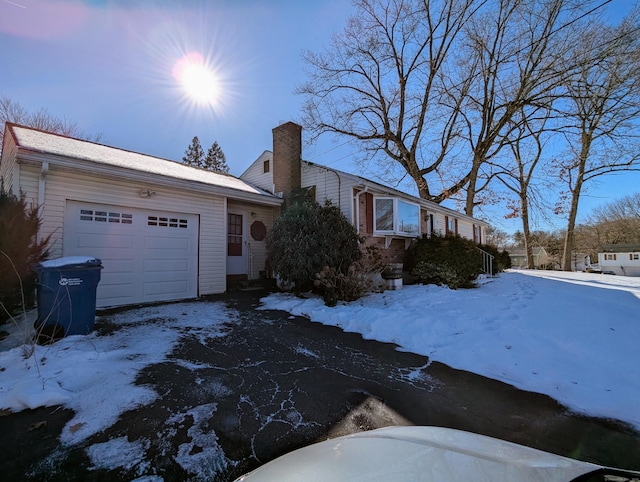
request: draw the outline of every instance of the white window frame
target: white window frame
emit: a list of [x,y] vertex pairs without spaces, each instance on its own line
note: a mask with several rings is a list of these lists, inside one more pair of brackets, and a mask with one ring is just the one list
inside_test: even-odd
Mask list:
[[[389,235],[408,237],[419,237],[421,229],[420,224],[420,205],[406,201],[406,200],[391,196],[374,196],[373,205],[373,219],[374,225],[373,234],[379,236],[391,236]],[[417,226],[417,232],[413,232],[403,231],[400,226],[399,209],[399,204],[401,203],[416,208],[418,213]],[[391,230],[378,229],[377,223],[378,217],[378,200],[390,200],[393,202],[392,211],[393,220],[392,222],[393,226]]]

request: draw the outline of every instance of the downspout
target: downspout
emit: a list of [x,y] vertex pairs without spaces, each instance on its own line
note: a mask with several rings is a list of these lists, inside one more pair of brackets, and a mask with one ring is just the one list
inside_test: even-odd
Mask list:
[[355,223],[356,229],[358,234],[360,234],[360,219],[359,212],[360,210],[359,205],[359,201],[360,195],[364,194],[368,191],[368,187],[369,186],[365,185],[363,190],[361,190],[356,194],[354,198],[355,200],[355,207],[354,205],[355,213]]
[[[44,210],[45,195],[46,185],[46,179],[49,169],[49,162],[43,162],[41,168],[41,172],[38,183],[38,210]],[[41,242],[43,238],[42,230],[38,230],[37,237],[38,242]],[[43,214],[41,211],[41,215]]]

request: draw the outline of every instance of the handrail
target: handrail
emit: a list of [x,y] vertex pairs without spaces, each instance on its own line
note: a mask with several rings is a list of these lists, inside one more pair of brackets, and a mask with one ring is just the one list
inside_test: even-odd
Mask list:
[[478,247],[475,248],[482,253],[483,263],[483,272],[488,275],[493,276],[493,264],[494,256]]

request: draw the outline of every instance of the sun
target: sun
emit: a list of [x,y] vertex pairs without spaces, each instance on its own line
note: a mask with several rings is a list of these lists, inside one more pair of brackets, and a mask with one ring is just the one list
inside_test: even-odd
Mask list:
[[174,78],[178,81],[185,93],[191,101],[197,104],[202,105],[214,106],[218,103],[220,95],[220,81],[215,71],[205,60],[201,54],[195,52],[186,54],[175,63],[172,73]]

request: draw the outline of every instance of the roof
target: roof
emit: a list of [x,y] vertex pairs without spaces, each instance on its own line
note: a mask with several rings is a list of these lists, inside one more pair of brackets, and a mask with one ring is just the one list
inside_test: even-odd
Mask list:
[[601,246],[600,252],[626,253],[629,252],[640,252],[640,244],[609,244]]
[[15,140],[18,147],[33,152],[92,162],[116,168],[123,168],[140,172],[158,175],[185,181],[191,181],[210,186],[233,190],[243,193],[277,199],[271,194],[247,183],[234,176],[189,166],[175,161],[160,158],[134,152],[97,143],[46,132],[28,127],[7,123],[7,128]]
[[489,226],[488,222],[481,220],[438,204],[428,200],[417,197],[407,193],[363,177],[318,164],[308,161],[302,161],[310,166],[316,167],[334,172],[340,176],[348,178],[358,183],[373,186],[378,190],[398,197],[403,197],[406,199],[410,199],[424,207],[429,207],[434,208],[440,211],[448,213],[457,218],[465,218],[470,219],[479,224]]

